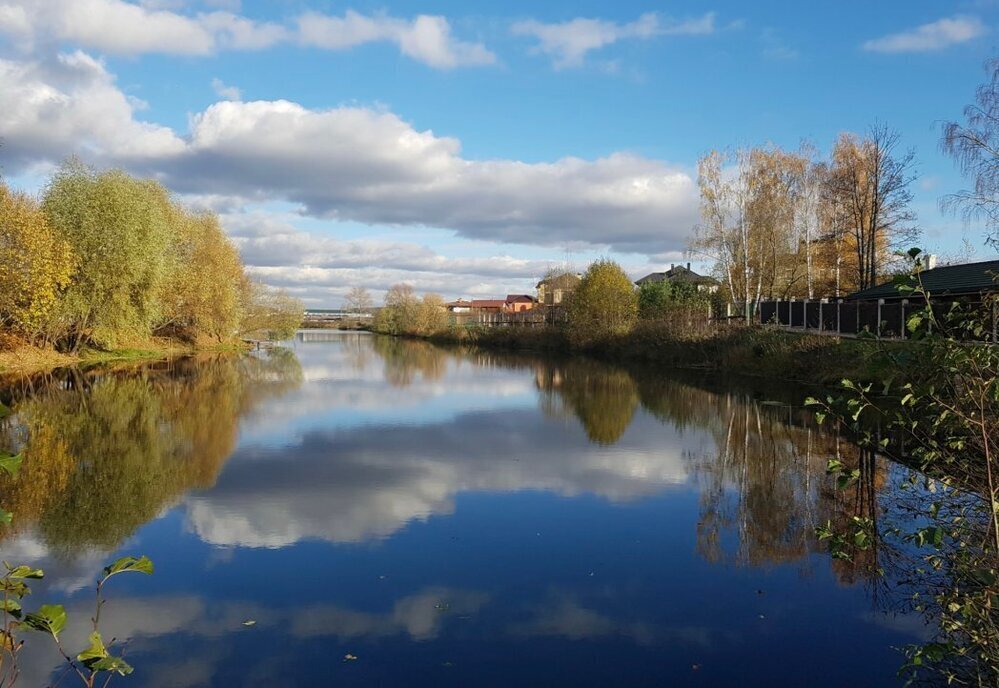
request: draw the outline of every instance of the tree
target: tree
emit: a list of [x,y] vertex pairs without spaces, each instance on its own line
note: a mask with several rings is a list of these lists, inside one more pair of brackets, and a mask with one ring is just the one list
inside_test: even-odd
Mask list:
[[669,316],[671,312],[679,306],[686,306],[696,302],[707,302],[706,298],[697,291],[696,287],[688,283],[664,281],[646,282],[641,285],[638,292],[638,314],[641,319],[646,320],[661,319]]
[[167,191],[156,181],[135,179],[118,170],[98,173],[71,159],[56,172],[45,190],[43,208],[56,234],[70,245],[80,260],[73,280],[60,304],[58,329],[74,350],[86,342],[101,347],[112,347],[148,337],[160,317],[159,298],[167,267],[167,252],[172,236],[171,224],[173,208]]
[[262,334],[269,339],[278,340],[290,339],[301,325],[304,317],[304,306],[301,300],[293,297],[284,290],[271,287],[250,279],[244,279],[242,291],[242,320],[239,331],[244,334]]
[[897,249],[912,242],[919,234],[913,223],[916,218],[909,207],[913,196],[909,188],[914,178],[915,159],[913,150],[898,154],[899,135],[885,125],[874,125],[863,139],[850,134],[842,134],[834,146],[828,186],[831,199],[836,204],[847,229],[854,256],[857,288],[864,289],[874,286],[883,274],[886,263]]
[[176,208],[170,255],[171,261],[167,277],[164,281],[161,299],[162,320],[158,325],[159,331],[194,341],[206,336],[221,342],[237,333],[241,322],[243,305],[242,295],[243,267],[238,251],[222,229],[217,216],[211,213],[193,213],[182,208]]
[[372,308],[373,303],[369,293],[364,287],[353,287],[348,293],[345,299],[344,305],[346,310],[353,313],[368,314]]
[[600,259],[590,265],[574,292],[569,307],[569,334],[572,341],[578,345],[587,346],[605,337],[628,333],[637,319],[638,305],[636,292],[632,281],[618,264],[608,259]]
[[12,192],[0,181],[0,290],[0,328],[9,329],[23,336],[32,336],[45,324],[64,288],[68,286],[76,261],[69,244],[57,237],[37,201],[23,193]]
[[965,123],[948,122],[943,125],[941,148],[954,159],[963,175],[972,179],[973,189],[960,191],[945,197],[942,203],[945,209],[960,210],[967,219],[981,219],[985,223],[988,243],[999,247],[999,59],[992,59],[985,65],[990,78],[977,89],[975,102],[964,109]]

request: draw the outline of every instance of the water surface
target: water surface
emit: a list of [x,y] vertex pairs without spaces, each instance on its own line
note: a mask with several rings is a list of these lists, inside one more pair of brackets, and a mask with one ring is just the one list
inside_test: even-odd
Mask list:
[[[27,453],[21,476],[2,483],[2,504],[16,515],[17,528],[0,543],[2,558],[39,564],[48,573],[32,600],[64,602],[72,617],[64,638],[72,649],[86,645],[95,572],[117,554],[147,554],[156,562],[156,575],[115,578],[103,619],[105,637],[129,638],[126,656],[137,672],[112,684],[143,686],[522,686],[892,686],[901,658],[895,649],[926,635],[919,619],[887,613],[863,561],[834,561],[814,539],[814,526],[879,508],[879,493],[891,490],[890,467],[863,457],[848,441],[818,429],[795,404],[805,393],[767,390],[659,370],[628,371],[593,362],[445,351],[422,343],[352,333],[303,333],[284,349],[241,359],[209,357],[116,371],[69,372],[11,384],[0,395],[16,414],[0,425],[0,440]],[[22,660],[22,686],[45,686],[61,672],[60,657],[33,636]],[[868,497],[835,494],[823,470],[831,457],[869,466]]]

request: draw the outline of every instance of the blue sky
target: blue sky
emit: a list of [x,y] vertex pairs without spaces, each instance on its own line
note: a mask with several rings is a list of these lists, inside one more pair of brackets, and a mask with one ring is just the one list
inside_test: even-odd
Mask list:
[[13,183],[34,189],[59,160],[74,152],[98,166],[119,166],[161,179],[189,203],[216,208],[255,274],[318,305],[336,305],[351,286],[366,286],[377,296],[396,281],[455,296],[484,296],[529,290],[548,265],[611,254],[636,276],[681,259],[697,213],[695,161],[708,149],[774,142],[790,148],[806,137],[825,152],[840,131],[861,131],[881,120],[900,130],[903,144],[916,148],[920,177],[913,190],[926,248],[957,255],[965,237],[987,258],[979,230],[938,212],[938,198],[965,183],[938,149],[940,121],[958,117],[984,76],[983,62],[994,53],[999,2],[675,2],[663,5],[634,2],[403,3],[204,0],[0,0],[0,167]]

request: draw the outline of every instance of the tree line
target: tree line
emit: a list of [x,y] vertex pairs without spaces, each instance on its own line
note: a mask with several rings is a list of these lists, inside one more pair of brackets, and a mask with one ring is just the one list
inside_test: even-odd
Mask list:
[[701,222],[697,227],[691,249],[714,260],[715,270],[734,303],[754,303],[764,299],[839,296],[876,285],[890,266],[897,250],[908,247],[920,234],[910,207],[912,196],[910,186],[915,178],[915,158],[912,150],[901,150],[899,135],[885,125],[874,125],[865,136],[843,133],[837,140],[828,159],[820,159],[815,148],[806,142],[792,152],[771,144],[723,152],[713,150],[702,156],[697,167],[701,202]]
[[76,353],[81,347],[111,349],[140,345],[155,337],[167,337],[191,343],[225,342],[239,335],[264,331],[284,337],[301,323],[302,303],[283,292],[255,282],[247,275],[237,249],[224,232],[216,214],[184,207],[158,181],[136,178],[120,170],[97,171],[74,159],[62,165],[48,180],[39,198],[11,188],[0,179],[0,333],[7,345],[28,343]]
[[[697,163],[701,219],[689,248],[715,262],[715,270],[732,302],[750,304],[766,299],[838,297],[876,285],[896,270],[908,269],[897,253],[910,247],[919,235],[910,187],[917,177],[914,150],[902,148],[899,134],[885,124],[874,124],[865,135],[842,133],[824,158],[811,143],[802,143],[797,150],[786,150],[773,144],[725,151],[711,150]],[[982,224],[987,245],[999,245],[999,59],[987,63],[988,80],[977,89],[975,101],[964,109],[964,120],[944,123],[939,145],[973,186],[942,197],[941,208]]]

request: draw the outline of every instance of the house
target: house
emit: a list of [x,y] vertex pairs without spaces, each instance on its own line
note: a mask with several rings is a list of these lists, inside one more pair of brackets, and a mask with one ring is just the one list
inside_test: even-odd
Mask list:
[[537,283],[537,304],[545,306],[554,306],[562,304],[570,294],[574,291],[581,281],[581,274],[562,273],[544,279]]
[[446,303],[445,306],[446,310],[451,313],[470,313],[472,308],[472,302],[460,298],[453,302]]
[[535,306],[536,302],[535,297],[525,294],[507,294],[505,301],[505,312],[512,313],[517,313],[530,310]]
[[670,269],[664,272],[650,273],[635,282],[639,287],[647,283],[668,282],[689,284],[695,287],[698,292],[716,293],[721,285],[717,280],[709,276],[700,275],[692,270],[688,261],[687,266],[671,264]]
[[[963,299],[976,300],[990,294],[999,294],[999,259],[988,261],[928,268],[919,272],[919,282],[931,298],[944,297],[959,297]],[[850,301],[899,301],[913,296],[908,293],[900,293],[897,288],[901,285],[915,286],[915,281],[910,277],[886,282],[880,285],[856,292],[846,297]]]

